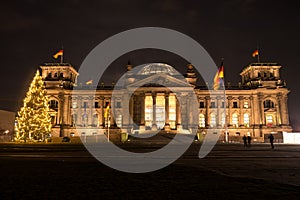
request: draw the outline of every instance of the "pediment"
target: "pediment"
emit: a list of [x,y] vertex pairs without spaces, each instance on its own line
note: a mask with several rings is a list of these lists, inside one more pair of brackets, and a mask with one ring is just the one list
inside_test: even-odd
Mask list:
[[140,80],[138,80],[133,83],[128,85],[127,88],[134,87],[156,87],[160,86],[169,87],[189,87],[193,86],[191,85],[184,80],[179,79],[166,74],[156,74],[151,76],[150,76]]
[[57,111],[51,108],[49,108],[49,113],[57,113]]
[[267,113],[273,113],[277,111],[273,108],[267,108],[269,109],[264,109],[264,112]]

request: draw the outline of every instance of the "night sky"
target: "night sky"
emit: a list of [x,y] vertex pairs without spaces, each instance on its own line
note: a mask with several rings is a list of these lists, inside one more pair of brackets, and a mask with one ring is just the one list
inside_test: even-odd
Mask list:
[[[222,57],[224,58],[225,76],[225,82],[230,81],[232,85],[236,85],[240,79],[239,73],[248,64],[257,60],[251,54],[259,44],[262,61],[271,62],[277,62],[282,65],[281,75],[291,92],[289,98],[290,120],[295,131],[300,131],[300,104],[298,105],[300,98],[298,86],[299,68],[300,26],[299,3],[295,1],[249,0],[210,1],[168,0],[153,1],[141,0],[126,1],[122,0],[99,1],[59,0],[44,1],[32,0],[24,0],[22,1],[6,1],[0,5],[1,74],[0,85],[0,109],[17,111],[22,104],[22,100],[39,64],[47,62],[56,62],[51,56],[63,46],[65,61],[71,63],[77,69],[90,51],[101,42],[107,38],[122,31],[134,28],[151,26],[168,28],[176,30],[188,35],[200,43],[209,53],[218,66]],[[111,77],[112,81],[116,81],[121,72],[125,71],[125,66],[130,59],[133,65],[149,62],[165,62],[170,64],[180,71],[184,71],[187,66],[179,59],[172,59],[172,56],[166,57],[153,53],[139,53],[135,55],[126,55],[116,61],[110,71],[117,71]]]

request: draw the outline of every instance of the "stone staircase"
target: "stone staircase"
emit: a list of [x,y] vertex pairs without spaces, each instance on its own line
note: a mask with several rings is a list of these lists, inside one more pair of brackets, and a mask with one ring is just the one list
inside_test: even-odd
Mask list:
[[[176,135],[176,133],[172,133],[173,132],[160,131],[159,133],[155,134],[155,132],[144,133],[140,134],[136,134],[130,135],[129,134],[128,139],[126,142],[134,143],[153,144],[166,144],[173,140]],[[182,137],[184,138],[189,137],[191,137],[195,138],[193,136],[188,134],[184,134],[177,133],[178,134],[179,134],[178,137]],[[178,140],[177,138],[178,143],[180,143],[185,142],[180,139]]]

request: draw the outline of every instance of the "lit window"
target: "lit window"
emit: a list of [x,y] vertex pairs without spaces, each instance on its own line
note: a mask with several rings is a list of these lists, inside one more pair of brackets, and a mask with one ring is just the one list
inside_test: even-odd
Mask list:
[[77,102],[75,101],[73,102],[72,103],[72,108],[77,108]]
[[216,115],[214,114],[209,115],[211,116],[210,123],[211,128],[212,127],[216,127]]
[[244,102],[244,108],[249,108],[249,106],[248,102]]
[[153,118],[153,101],[152,96],[145,96],[145,125],[146,127],[150,127],[152,126]]
[[249,127],[250,122],[250,118],[248,113],[245,113],[244,116],[244,125],[247,127]]
[[169,121],[170,127],[171,129],[175,129],[176,127],[176,97],[171,95],[169,98]]
[[225,113],[222,113],[221,118],[221,124],[224,128],[226,121],[226,117]]
[[236,127],[238,127],[239,123],[238,116],[237,114],[233,114],[232,117],[232,124]]
[[122,128],[122,115],[120,114],[119,113],[116,117],[116,123],[117,127]]
[[199,114],[199,127],[204,128],[205,126],[205,118],[204,114]]
[[273,124],[273,116],[271,115],[266,115],[266,124]]

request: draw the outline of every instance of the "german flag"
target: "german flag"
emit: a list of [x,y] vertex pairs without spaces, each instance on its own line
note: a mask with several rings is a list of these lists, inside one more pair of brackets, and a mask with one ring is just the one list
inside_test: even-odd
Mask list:
[[55,54],[53,56],[56,60],[59,56],[63,56],[63,50],[60,50]]
[[93,82],[93,80],[90,80],[86,82],[86,85],[91,85]]
[[213,89],[216,90],[220,89],[220,87],[224,85],[224,68],[223,63],[222,61],[221,65],[216,73],[214,78],[214,82]]
[[255,57],[259,55],[259,52],[257,48],[252,54],[252,57]]
[[110,108],[110,104],[109,103],[105,109],[104,116],[106,118],[107,118],[109,113]]

